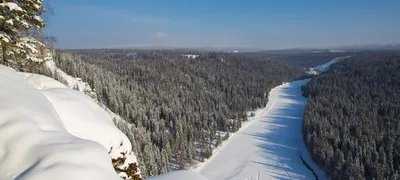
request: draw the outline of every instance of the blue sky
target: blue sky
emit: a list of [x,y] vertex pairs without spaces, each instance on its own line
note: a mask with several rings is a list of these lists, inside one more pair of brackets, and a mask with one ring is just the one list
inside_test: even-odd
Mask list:
[[160,46],[165,47],[253,47],[265,49],[276,49],[302,47],[317,47],[341,45],[400,43],[400,0],[394,0],[270,0],[44,0],[53,7],[55,14],[49,20],[45,32],[56,37],[58,41],[56,46],[60,48],[87,48]]

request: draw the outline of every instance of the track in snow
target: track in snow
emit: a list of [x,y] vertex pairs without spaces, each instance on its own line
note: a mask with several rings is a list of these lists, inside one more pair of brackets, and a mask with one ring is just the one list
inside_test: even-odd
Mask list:
[[315,179],[313,174],[301,161],[300,154],[314,170],[321,180],[326,178],[320,169],[312,162],[303,142],[302,135],[302,121],[306,100],[301,94],[300,87],[308,82],[308,80],[300,80],[279,86],[270,91],[268,106],[257,115],[256,118],[247,124],[242,129],[229,139],[227,143],[220,149],[217,155],[212,156],[210,160],[199,167],[197,171],[206,177],[211,180],[222,180],[227,179],[250,180],[281,179]]

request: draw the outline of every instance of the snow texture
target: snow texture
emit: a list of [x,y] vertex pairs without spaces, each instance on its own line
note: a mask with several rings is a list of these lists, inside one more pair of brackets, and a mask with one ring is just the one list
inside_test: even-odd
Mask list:
[[104,147],[95,142],[78,138],[68,133],[62,121],[53,106],[41,92],[33,87],[20,75],[12,69],[0,65],[0,179],[5,180],[44,180],[48,179],[69,180],[81,179],[90,180],[116,180],[121,178],[115,172],[112,166],[110,157]]
[[[88,96],[80,92],[69,89],[52,89],[50,90],[43,91],[43,93],[55,108],[68,132],[77,137],[94,141],[102,145],[110,152],[110,156],[115,159],[125,154],[131,154],[131,144],[127,137],[118,129],[115,127],[109,114],[104,110]],[[132,160],[136,161],[136,157]]]
[[[107,125],[99,129],[91,131],[90,135],[81,132],[80,134],[78,129],[68,129],[71,126],[66,126],[69,132],[81,138],[93,140],[101,144],[109,151],[110,155],[113,159],[121,157],[121,153],[126,158],[125,163],[118,168],[124,169],[132,163],[137,163],[137,159],[132,150],[131,144],[128,138],[119,129],[115,127],[113,120],[126,122],[122,118],[114,113],[102,104],[97,104],[96,94],[89,84],[76,77],[72,77],[57,67],[55,63],[52,59],[52,54],[48,52],[48,56],[45,65],[47,67],[63,81],[65,82],[65,85],[60,85],[60,83],[54,79],[39,75],[34,75],[25,73],[26,79],[34,86],[39,89],[46,90],[53,89],[52,92],[44,92],[47,98],[52,102],[56,109],[60,114],[62,120],[66,120],[67,124],[71,123],[72,128],[74,123],[79,123],[81,119],[88,119],[79,126],[84,126],[87,128],[93,128],[97,126],[96,123],[107,123]],[[69,115],[72,111],[73,112],[80,117],[73,118]],[[75,92],[71,89],[81,92],[82,94]],[[59,98],[63,96],[70,96],[67,98]],[[69,99],[76,99],[76,101],[69,101]],[[104,132],[109,132],[112,134],[104,134]],[[85,113],[86,112],[94,112],[91,114]],[[61,90],[56,88],[65,88]],[[59,94],[61,96],[53,95],[55,94]],[[84,113],[87,117],[82,116]],[[84,92],[88,96],[83,95]],[[68,109],[65,108],[67,105]]]
[[149,180],[206,180],[208,179],[199,174],[195,172],[189,171],[176,171],[163,175],[158,176],[148,179]]
[[306,100],[301,94],[300,87],[308,82],[309,79],[284,84],[271,90],[269,97],[269,102],[265,108],[257,113],[253,120],[246,124],[225,143],[215,151],[212,157],[198,168],[196,170],[206,177],[211,180],[230,179],[254,179],[258,180],[265,179],[315,179],[313,174],[303,163],[300,157],[303,157],[318,175],[319,179],[326,179],[325,175],[311,159],[302,138],[302,121]]
[[26,73],[19,73],[24,76],[25,80],[26,80],[37,89],[41,90],[45,90],[59,88],[68,88],[67,86],[53,79],[46,76],[36,74]]
[[98,105],[95,101],[85,94],[81,92],[73,90],[61,83],[51,78],[42,75],[26,73],[22,73],[27,81],[36,88],[42,90],[42,92],[54,107],[65,127],[68,132],[77,137],[99,143],[109,152],[111,158],[116,159],[124,156],[126,159],[125,164],[119,168],[123,169],[129,166],[129,164],[137,161],[136,157],[131,151],[132,147],[129,140],[113,123],[112,118],[108,112]]

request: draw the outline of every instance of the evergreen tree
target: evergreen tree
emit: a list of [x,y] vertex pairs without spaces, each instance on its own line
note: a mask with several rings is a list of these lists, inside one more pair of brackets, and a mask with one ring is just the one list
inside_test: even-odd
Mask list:
[[40,16],[44,11],[42,4],[42,0],[1,0],[0,7],[1,14],[0,17],[0,41],[2,53],[3,63],[6,66],[9,59],[17,60],[18,58],[25,59],[35,62],[40,61],[36,54],[43,53],[38,51],[43,49],[43,45],[35,39],[28,36],[30,31],[40,32],[41,29],[46,25]]
[[400,121],[400,52],[371,52],[354,56],[336,64],[328,71],[314,78],[302,88],[304,95],[308,96],[307,105],[304,116],[303,131],[304,137],[307,147],[312,152],[312,157],[332,179],[397,179],[400,166],[400,133],[399,129]]
[[[124,123],[117,123],[119,128],[126,134],[131,141],[138,160],[142,176],[147,177],[173,170],[188,168],[194,161],[201,161],[205,158],[210,156],[213,148],[229,137],[230,131],[235,131],[240,128],[242,121],[246,121],[246,112],[258,108],[264,107],[268,100],[267,92],[284,81],[290,81],[298,78],[304,74],[301,69],[274,62],[262,60],[245,55],[226,53],[210,53],[213,55],[208,57],[208,52],[195,52],[201,55],[196,59],[188,59],[181,55],[187,53],[181,51],[151,50],[111,49],[109,50],[81,50],[70,52],[57,52],[55,60],[56,64],[67,73],[81,78],[95,89],[99,102],[104,104],[114,112],[122,116]],[[224,137],[218,136],[218,132],[224,132]]]

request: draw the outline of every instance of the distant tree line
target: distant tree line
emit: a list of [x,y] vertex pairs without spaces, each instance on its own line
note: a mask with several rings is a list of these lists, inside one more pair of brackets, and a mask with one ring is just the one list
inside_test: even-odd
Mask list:
[[334,65],[332,69],[312,79],[303,89],[304,95],[308,97],[304,118],[303,131],[305,141],[314,161],[333,179],[389,179],[393,180],[400,179],[400,82],[400,53],[386,52],[384,53],[373,53],[358,55]]
[[302,50],[298,50],[292,49],[294,50],[274,50],[262,52],[244,53],[246,56],[250,56],[257,59],[261,59],[273,61],[286,64],[291,65],[302,68],[309,68],[318,66],[325,63],[338,57],[347,56],[357,54],[363,52],[356,52],[352,51],[346,52],[336,52],[322,51]]
[[[303,73],[301,69],[278,63],[257,59],[243,55],[213,52],[204,52],[148,50],[75,50],[71,52],[57,52],[55,59],[57,66],[73,76],[80,77],[94,88],[99,101],[124,118],[127,122],[117,123],[118,127],[126,134],[132,142],[135,154],[139,157],[139,167],[143,176],[147,177],[167,172],[174,169],[185,169],[195,161],[200,161],[212,155],[212,148],[221,143],[223,139],[228,137],[230,132],[235,132],[241,127],[241,123],[247,120],[246,112],[265,106],[268,101],[268,93],[272,88],[285,82],[299,78]],[[196,53],[201,56],[195,59],[189,59],[182,54]]]

